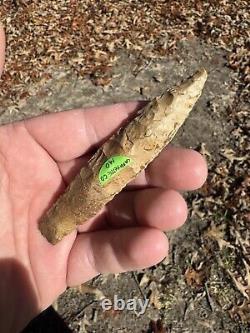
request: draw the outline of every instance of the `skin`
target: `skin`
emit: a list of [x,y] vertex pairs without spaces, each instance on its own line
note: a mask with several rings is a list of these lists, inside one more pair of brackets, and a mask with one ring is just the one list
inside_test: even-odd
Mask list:
[[[47,208],[65,188],[74,175],[89,157],[91,150],[99,145],[119,127],[138,107],[138,103],[131,102],[83,110],[76,110],[48,115],[0,127],[0,282],[0,332],[18,332],[36,315],[51,304],[67,287],[83,283],[102,273],[117,273],[144,268],[159,263],[168,253],[168,241],[163,231],[171,230],[180,227],[187,218],[186,204],[179,191],[195,190],[204,184],[207,174],[207,166],[202,156],[193,150],[167,147],[153,163],[142,173],[97,216],[66,237],[58,244],[54,246],[48,243],[38,230],[38,221]],[[4,32],[0,27],[0,73],[4,63]],[[106,118],[101,116],[106,111]]]

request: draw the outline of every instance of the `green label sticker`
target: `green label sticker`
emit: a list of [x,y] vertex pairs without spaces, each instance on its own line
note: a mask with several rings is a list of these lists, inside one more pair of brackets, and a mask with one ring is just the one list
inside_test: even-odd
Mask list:
[[129,165],[132,161],[129,157],[123,156],[114,156],[110,158],[109,158],[102,166],[99,172],[99,181],[101,185],[103,185],[107,183],[109,181],[118,173],[123,169]]

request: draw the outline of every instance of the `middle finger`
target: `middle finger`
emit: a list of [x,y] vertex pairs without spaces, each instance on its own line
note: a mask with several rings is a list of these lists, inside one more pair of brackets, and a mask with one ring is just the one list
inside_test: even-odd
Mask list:
[[[207,175],[207,166],[203,157],[196,151],[190,149],[176,148],[168,145],[159,155],[145,170],[138,174],[136,178],[127,185],[126,189],[134,189],[134,187],[141,187],[154,186],[167,189],[184,190],[194,190],[202,186],[206,179]],[[58,163],[61,174],[68,185],[84,165],[86,165],[89,158],[89,156],[84,156],[71,161]]]

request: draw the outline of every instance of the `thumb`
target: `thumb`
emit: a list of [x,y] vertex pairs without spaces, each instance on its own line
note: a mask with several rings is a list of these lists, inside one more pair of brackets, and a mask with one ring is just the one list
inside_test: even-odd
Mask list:
[[0,78],[3,70],[5,55],[5,35],[3,27],[0,22]]

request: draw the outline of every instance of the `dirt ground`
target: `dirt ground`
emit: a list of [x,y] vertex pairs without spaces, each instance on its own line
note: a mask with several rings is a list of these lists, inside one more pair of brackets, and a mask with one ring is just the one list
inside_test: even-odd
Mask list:
[[[0,108],[0,120],[1,124],[45,113],[128,100],[149,99],[186,77],[202,66],[208,70],[208,80],[202,96],[189,118],[174,140],[174,144],[193,148],[199,151],[206,157],[209,167],[208,181],[201,190],[186,195],[189,208],[189,217],[185,226],[169,234],[170,244],[170,255],[159,265],[141,271],[115,275],[100,276],[80,288],[68,289],[51,307],[32,322],[24,332],[81,332],[186,333],[245,333],[250,332],[250,271],[249,166],[249,105],[248,101],[249,77],[249,68],[246,64],[245,42],[247,37],[242,33],[241,46],[230,40],[225,47],[212,33],[213,29],[207,31],[206,24],[211,25],[208,16],[216,13],[216,7],[212,13],[202,7],[201,12],[201,32],[187,37],[181,29],[177,16],[174,20],[176,29],[175,34],[170,31],[165,43],[175,42],[175,49],[142,55],[142,51],[118,46],[114,51],[116,59],[107,75],[102,76],[95,67],[91,73],[81,73],[72,66],[57,64],[46,67],[46,79],[39,77],[25,87],[21,100],[18,88],[14,89],[12,104],[4,95],[9,88],[4,86],[0,95],[1,102],[5,107]],[[103,297],[113,299],[115,294],[126,300],[133,298],[149,298],[149,304],[145,314],[138,317],[133,311],[103,311],[100,302]],[[231,36],[234,31],[238,12],[243,13],[241,17],[243,29],[249,28],[249,17],[244,17],[247,6],[245,1],[238,1],[238,8],[228,13],[228,28],[232,27]],[[232,1],[218,1],[218,13],[230,5],[234,6]],[[178,0],[174,5],[182,10],[180,14],[191,18],[195,15],[186,13]],[[217,6],[214,1],[207,1],[209,6]],[[151,1],[160,6],[165,1]],[[3,2],[7,6],[10,2]],[[10,63],[7,67],[10,72]]]

